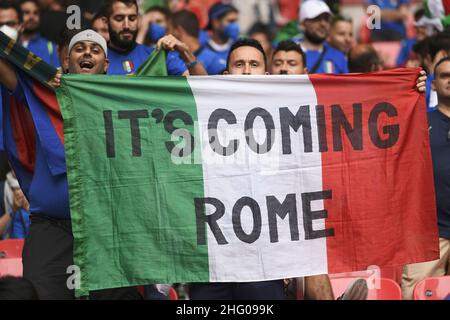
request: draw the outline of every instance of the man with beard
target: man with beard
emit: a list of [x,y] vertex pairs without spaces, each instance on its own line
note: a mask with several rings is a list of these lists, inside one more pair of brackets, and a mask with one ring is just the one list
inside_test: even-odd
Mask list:
[[[107,75],[117,75],[132,74],[143,64],[154,49],[137,43],[136,41],[140,19],[138,13],[138,6],[136,0],[112,0],[107,3],[106,8],[110,38],[108,59],[109,57],[110,65]],[[159,40],[156,46],[158,48],[163,48],[170,51],[167,55],[166,66],[169,75],[181,75],[186,76],[190,74],[195,75],[206,75],[206,72],[201,64],[198,63],[195,57],[186,45],[171,35],[167,35]]]
[[43,37],[39,34],[40,22],[40,8],[38,2],[35,0],[23,0],[20,4],[20,8],[22,16],[23,24],[22,26],[23,30],[20,36],[20,41],[22,45],[42,59],[56,68],[59,68],[59,61],[57,53],[57,48],[56,44]]
[[[58,144],[48,135],[41,135],[43,118],[36,122],[31,115],[39,114],[40,108],[45,108],[45,112],[50,112],[51,106],[37,104],[38,97],[37,91],[30,89],[29,78],[20,70],[12,68],[5,60],[0,59],[0,84],[7,88],[11,97],[11,108],[4,108],[5,114],[3,131],[5,147],[10,161],[26,197],[29,201],[31,214],[31,226],[24,245],[22,256],[24,277],[32,282],[37,291],[40,299],[51,300],[62,299],[69,300],[74,299],[74,284],[70,281],[74,276],[73,272],[68,274],[69,267],[74,266],[73,255],[73,239],[70,215],[67,175],[65,164],[59,165],[58,172],[54,172],[49,159],[49,150],[57,148]],[[108,65],[106,40],[93,30],[86,30],[75,35],[70,42],[64,64],[67,64],[69,73],[90,75],[106,73]],[[90,292],[90,299],[139,299],[139,295],[135,288],[117,288]],[[31,163],[27,163],[27,169],[14,152],[16,147],[23,149],[31,148],[30,154],[33,158]],[[32,134],[25,134],[25,138],[14,144],[14,132],[22,130]],[[61,113],[55,113],[52,121],[56,122],[55,126],[63,126]],[[21,116],[20,125],[13,121],[12,109]],[[56,87],[60,85],[60,77],[56,77],[52,83]],[[47,100],[56,99],[49,90]]]
[[[403,270],[401,287],[403,299],[408,300],[413,299],[413,295],[414,289],[417,283],[427,277],[442,277],[450,274],[450,199],[449,195],[450,189],[450,57],[444,57],[436,63],[434,68],[432,86],[437,93],[438,101],[437,109],[428,113],[428,120],[430,143],[433,167],[436,198],[437,220],[438,224],[440,255],[439,259],[432,261],[405,265]],[[445,288],[449,293],[449,287]]]
[[348,68],[345,56],[342,52],[329,45],[326,40],[330,33],[332,13],[325,2],[317,0],[310,0],[305,2],[301,5],[299,18],[300,26],[304,31],[304,39],[300,41],[293,39],[300,44],[306,55],[307,63],[307,67],[310,73],[348,73]]

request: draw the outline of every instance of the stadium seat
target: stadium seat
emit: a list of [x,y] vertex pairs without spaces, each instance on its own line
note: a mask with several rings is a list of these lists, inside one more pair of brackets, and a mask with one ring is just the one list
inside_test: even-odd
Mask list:
[[416,284],[413,295],[415,300],[445,300],[450,293],[450,276],[443,276],[441,277],[432,277],[426,278]]
[[22,258],[11,258],[7,259],[0,259],[0,277],[7,276],[9,276],[22,277],[23,273]]
[[[383,278],[373,279],[375,283],[371,283],[371,278],[365,278],[367,282],[369,290],[367,300],[401,300],[401,290],[399,285],[394,281],[390,279]],[[341,296],[345,291],[354,281],[361,277],[330,277],[330,279],[335,297]]]
[[172,287],[171,289],[170,287],[169,296],[169,300],[178,300],[178,295],[175,289]]
[[9,240],[4,240],[0,241],[0,259],[21,258],[22,256],[22,252],[24,243],[24,239],[11,239]]
[[22,253],[24,241],[22,240],[4,240],[0,242],[0,277],[8,275],[13,276],[21,277],[23,272],[22,259]]

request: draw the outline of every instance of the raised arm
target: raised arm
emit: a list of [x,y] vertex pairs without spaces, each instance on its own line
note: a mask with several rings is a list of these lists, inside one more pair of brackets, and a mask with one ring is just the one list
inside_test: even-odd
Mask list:
[[189,49],[187,45],[171,35],[167,35],[159,40],[156,47],[159,49],[161,47],[167,50],[176,51],[180,54],[180,58],[181,57],[188,67],[188,72],[187,70],[182,76],[193,75],[208,75],[206,71],[201,63],[197,63],[197,60],[195,56]]

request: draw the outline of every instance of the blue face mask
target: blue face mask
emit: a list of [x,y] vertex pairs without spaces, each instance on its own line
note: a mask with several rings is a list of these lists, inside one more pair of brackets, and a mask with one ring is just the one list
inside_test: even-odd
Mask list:
[[148,38],[154,43],[158,41],[160,39],[165,36],[166,32],[166,28],[163,27],[155,23],[151,23],[149,27],[148,34]]
[[228,24],[224,29],[223,28],[222,35],[227,39],[231,39],[234,41],[238,39],[240,34],[240,28],[238,23],[236,22]]

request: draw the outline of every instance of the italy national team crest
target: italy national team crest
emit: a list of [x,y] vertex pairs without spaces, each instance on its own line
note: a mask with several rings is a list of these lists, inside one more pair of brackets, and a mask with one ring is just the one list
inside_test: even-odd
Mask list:
[[132,61],[130,60],[125,60],[127,61],[123,61],[122,66],[123,64],[123,68],[125,72],[130,73],[134,70],[134,65]]

